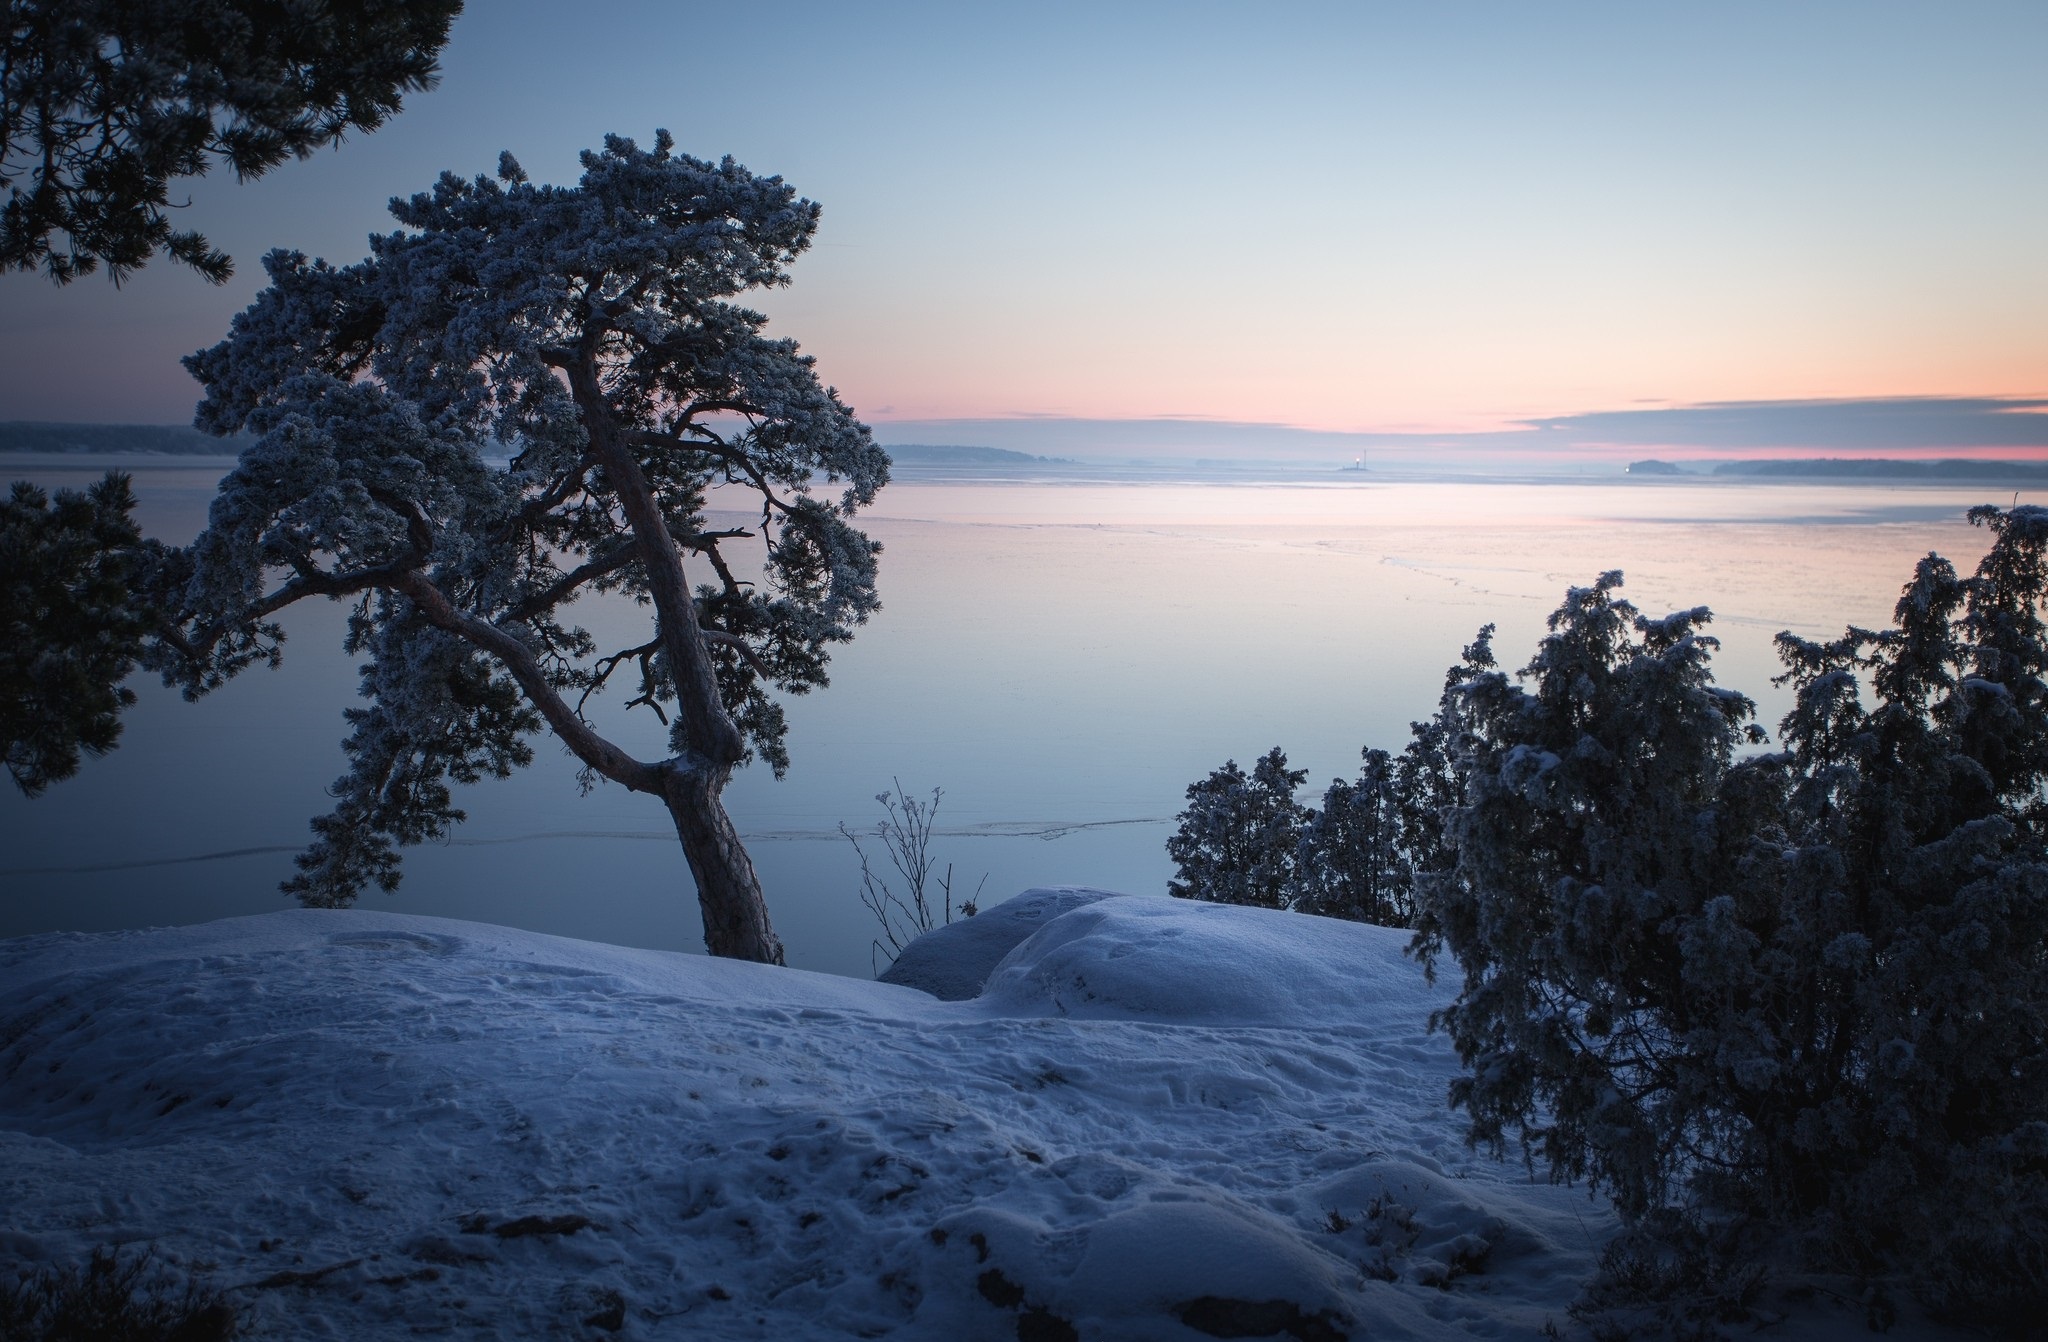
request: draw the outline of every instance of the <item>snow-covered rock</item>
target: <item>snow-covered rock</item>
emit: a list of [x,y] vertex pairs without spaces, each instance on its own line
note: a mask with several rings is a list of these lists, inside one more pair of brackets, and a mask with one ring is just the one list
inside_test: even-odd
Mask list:
[[1153,1020],[1185,1024],[1302,1026],[1332,1013],[1349,1022],[1374,1009],[1416,1023],[1447,999],[1404,954],[1412,932],[1248,907],[1160,898],[1124,898],[1067,911],[1018,944],[991,972],[979,1000],[992,1013],[1118,1020]]
[[1466,1151],[1443,1097],[1456,1062],[1425,1016],[1449,996],[1400,955],[1405,932],[1135,896],[1072,902],[1005,950],[981,998],[946,1003],[915,989],[379,912],[299,910],[164,931],[30,937],[0,947],[0,1269],[81,1260],[95,1244],[154,1245],[159,1260],[226,1286],[257,1337],[511,1336],[1198,1339],[1209,1336],[1528,1337],[1557,1322],[1615,1224],[1603,1204]]
[[990,974],[1011,950],[1054,918],[1080,906],[1116,896],[1117,892],[1074,886],[1035,887],[975,915],[934,928],[906,945],[891,966],[878,975],[879,981],[916,988],[945,1001],[965,1000],[979,994]]

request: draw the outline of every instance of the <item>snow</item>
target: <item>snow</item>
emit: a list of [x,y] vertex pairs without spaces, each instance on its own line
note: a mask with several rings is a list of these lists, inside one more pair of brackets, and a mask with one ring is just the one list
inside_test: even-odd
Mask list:
[[904,947],[893,963],[878,976],[881,981],[916,988],[948,1002],[967,999],[979,994],[991,973],[1009,952],[1051,919],[1081,905],[1109,897],[1116,893],[1085,886],[1038,887],[979,913],[935,928]]
[[161,1263],[210,1275],[261,1338],[456,1336],[1199,1339],[1208,1336],[1533,1337],[1564,1312],[1616,1224],[1605,1203],[1467,1151],[1443,1099],[1457,1063],[1425,1018],[1450,997],[1401,954],[1408,933],[1287,913],[1068,890],[1033,892],[989,931],[933,934],[984,955],[1008,938],[981,997],[949,1003],[911,987],[582,942],[473,923],[368,911],[296,910],[173,929],[0,941],[0,1270],[79,1261],[98,1244],[152,1245]]
[[1126,897],[1082,906],[1052,921],[1010,953],[992,972],[979,1000],[986,1010],[1011,1016],[1159,1022],[1172,1025],[1301,1027],[1323,1022],[1343,1028],[1362,1026],[1361,1009],[1395,1014],[1407,1025],[1420,1028],[1432,1008],[1448,1004],[1449,994],[1428,983],[1403,952],[1411,933],[1367,925],[1224,904]]

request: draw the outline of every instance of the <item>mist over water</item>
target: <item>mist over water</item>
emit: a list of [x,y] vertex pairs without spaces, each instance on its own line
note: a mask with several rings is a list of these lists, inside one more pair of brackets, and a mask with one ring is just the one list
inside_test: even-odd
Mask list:
[[[1162,849],[1188,782],[1281,744],[1318,793],[1332,776],[1353,774],[1362,745],[1399,749],[1411,720],[1428,714],[1459,648],[1490,621],[1505,665],[1524,664],[1566,587],[1621,568],[1627,596],[1649,615],[1704,604],[1714,609],[1719,682],[1752,695],[1767,729],[1787,707],[1770,641],[1780,628],[1812,636],[1884,624],[1917,558],[1936,549],[1967,571],[1984,548],[1964,510],[2010,497],[1991,489],[1702,481],[1503,483],[1345,480],[1251,484],[900,481],[886,489],[867,526],[882,543],[882,613],[836,656],[830,689],[788,702],[793,767],[780,783],[758,765],[736,777],[726,804],[749,843],[793,966],[867,976],[872,929],[856,898],[857,868],[836,824],[871,825],[879,790],[945,788],[935,847],[964,895],[986,874],[985,903],[1037,884],[1080,883],[1156,894],[1172,871]],[[182,923],[287,906],[277,889],[343,766],[341,710],[355,702],[356,669],[339,650],[346,606],[326,602],[289,611],[285,666],[251,672],[194,705],[143,676],[120,748],[35,802],[0,795],[0,935]],[[457,792],[470,817],[447,842],[409,850],[399,892],[365,894],[362,906],[475,919],[629,945],[701,950],[694,891],[660,805],[607,785],[580,797],[573,760],[544,735],[532,769]],[[197,533],[225,462],[131,460],[145,531],[175,542]],[[666,732],[645,710],[623,714],[615,696],[593,715],[629,751],[656,757]],[[54,488],[89,484],[108,462],[75,457],[14,464],[13,474]],[[633,608],[598,604],[573,611],[604,641],[638,627]]]

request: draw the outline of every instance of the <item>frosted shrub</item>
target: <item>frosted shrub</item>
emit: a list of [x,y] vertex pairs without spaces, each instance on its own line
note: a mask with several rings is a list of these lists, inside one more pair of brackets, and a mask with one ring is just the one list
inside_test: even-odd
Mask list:
[[1442,817],[1453,783],[1442,724],[1414,724],[1414,738],[1400,757],[1368,747],[1356,780],[1333,779],[1316,810],[1294,800],[1307,772],[1285,769],[1286,755],[1277,747],[1260,760],[1249,777],[1232,761],[1187,789],[1189,803],[1167,848],[1179,869],[1168,891],[1178,897],[1251,904],[1387,926],[1413,925],[1418,883],[1436,878],[1446,864]]
[[218,285],[233,274],[232,260],[196,231],[175,228],[174,184],[221,164],[244,181],[378,127],[401,108],[405,95],[432,88],[439,78],[437,59],[462,0],[274,5],[260,0],[157,0],[144,4],[71,3],[13,3],[0,45],[0,271],[40,271],[60,285],[102,268],[117,285],[156,255],[168,257]]
[[1179,828],[1168,840],[1167,853],[1179,866],[1168,892],[1177,897],[1284,909],[1293,903],[1297,850],[1307,810],[1295,800],[1295,792],[1306,779],[1306,771],[1288,769],[1285,753],[1277,746],[1257,761],[1249,777],[1233,760],[1187,788],[1188,807],[1178,816]]
[[1448,949],[1464,972],[1461,995],[1439,1017],[1470,1071],[1452,1089],[1476,1142],[1542,1157],[1556,1178],[1590,1177],[1638,1224],[1679,1214],[1793,1234],[1821,1264],[1870,1276],[1908,1274],[1937,1305],[1995,1314],[2039,1306],[2048,1272],[2048,826],[2042,791],[2048,776],[2048,643],[2040,617],[2048,510],[1973,510],[1995,543],[1970,579],[1930,554],[1902,593],[1894,628],[1818,644],[1780,634],[1779,648],[1796,700],[1774,753],[1737,754],[1761,739],[1749,699],[1713,685],[1704,608],[1648,620],[1618,597],[1619,573],[1569,593],[1531,663],[1514,679],[1476,657],[1452,674],[1439,715],[1460,793],[1443,818],[1448,867],[1426,882],[1417,948],[1428,959]]
[[1388,926],[1410,926],[1413,916],[1413,868],[1403,838],[1401,796],[1394,758],[1385,751],[1369,748],[1363,752],[1364,764],[1356,781],[1332,780],[1320,809],[1311,812],[1299,835],[1294,906],[1299,911]]
[[86,492],[59,491],[53,502],[43,490],[18,482],[0,503],[0,753],[15,784],[30,798],[78,772],[82,757],[112,750],[121,732],[120,715],[136,698],[121,682],[137,664],[150,623],[149,612],[136,601],[135,576],[161,557],[160,550],[145,545],[131,517],[135,501],[127,476],[112,472]]

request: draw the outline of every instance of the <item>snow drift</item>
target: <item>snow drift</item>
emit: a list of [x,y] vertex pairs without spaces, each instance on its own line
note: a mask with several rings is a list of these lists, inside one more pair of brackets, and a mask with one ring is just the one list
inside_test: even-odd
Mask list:
[[987,989],[956,1003],[905,987],[378,912],[297,910],[173,930],[22,938],[0,947],[0,1268],[78,1261],[96,1244],[153,1245],[159,1259],[227,1286],[259,1337],[384,1336],[419,1330],[477,1336],[1087,1338],[1530,1336],[1563,1312],[1614,1225],[1603,1204],[1467,1152],[1442,1101],[1456,1061],[1425,1019],[1447,996],[1400,954],[1408,933],[1252,909],[1050,891],[1025,895],[976,942]]

